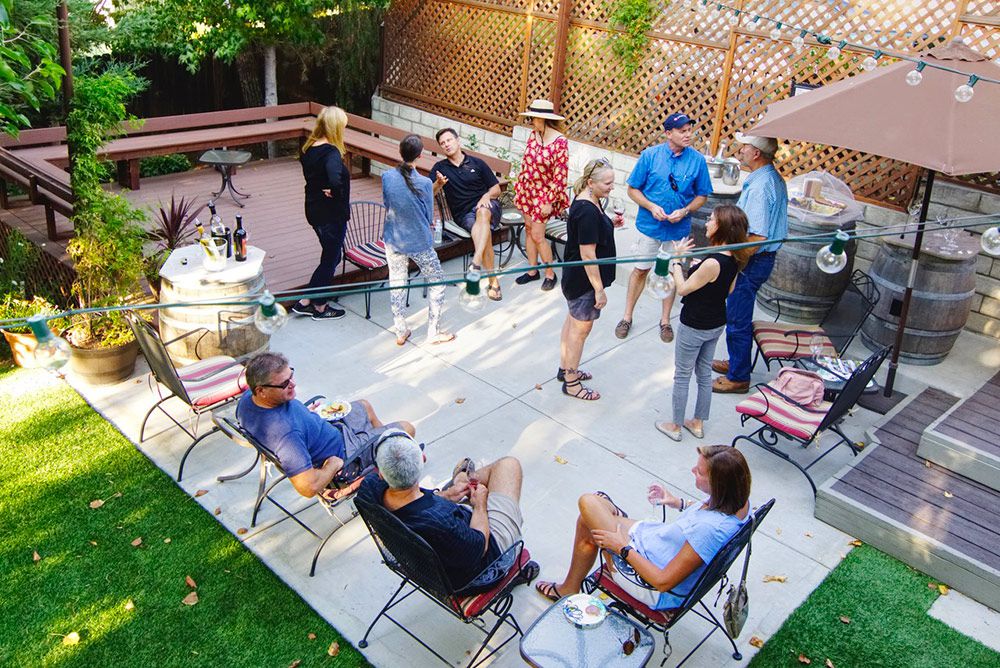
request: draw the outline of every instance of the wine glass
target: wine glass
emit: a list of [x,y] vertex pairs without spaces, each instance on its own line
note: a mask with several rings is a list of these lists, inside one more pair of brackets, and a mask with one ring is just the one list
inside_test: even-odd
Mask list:
[[810,339],[809,346],[811,352],[814,360],[819,361],[824,351],[825,345],[824,337],[820,334],[817,333],[812,335]]
[[942,229],[942,234],[944,242],[940,250],[947,252],[953,252],[959,249],[956,240],[957,231],[949,226],[949,220],[945,214],[940,213],[935,217],[936,222]]
[[[617,219],[623,216],[625,211],[624,201],[619,197],[614,197],[611,199],[612,209]],[[620,225],[616,225],[616,229],[622,229],[625,227],[624,220]]]

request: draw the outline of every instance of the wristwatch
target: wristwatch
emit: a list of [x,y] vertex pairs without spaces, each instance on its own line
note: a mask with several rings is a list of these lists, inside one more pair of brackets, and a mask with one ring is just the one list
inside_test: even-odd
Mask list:
[[631,545],[626,545],[619,549],[619,553],[620,558],[626,561],[629,553],[633,549]]

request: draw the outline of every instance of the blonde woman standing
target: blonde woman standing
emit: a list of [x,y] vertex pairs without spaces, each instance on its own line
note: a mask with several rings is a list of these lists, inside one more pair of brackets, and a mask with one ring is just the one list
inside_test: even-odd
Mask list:
[[[553,104],[547,100],[535,100],[522,115],[531,118],[532,131],[528,139],[515,187],[515,204],[521,212],[525,223],[526,249],[529,270],[514,281],[522,285],[542,278],[535,267],[540,256],[543,264],[552,264],[552,249],[545,236],[546,224],[551,217],[564,211],[570,205],[566,191],[568,168],[568,141],[558,129],[559,124],[565,118],[555,113]],[[546,291],[555,288],[557,278],[553,268],[547,268],[541,289]]]
[[[320,262],[310,279],[307,289],[329,286],[332,282],[341,259],[348,221],[350,217],[350,174],[343,161],[345,151],[343,137],[348,115],[341,109],[333,106],[323,108],[317,116],[315,126],[304,145],[300,159],[305,181],[305,212],[307,221],[318,237],[322,250]],[[311,316],[314,320],[340,319],[345,315],[345,311],[327,304],[326,298],[301,299],[291,309],[295,314]]]

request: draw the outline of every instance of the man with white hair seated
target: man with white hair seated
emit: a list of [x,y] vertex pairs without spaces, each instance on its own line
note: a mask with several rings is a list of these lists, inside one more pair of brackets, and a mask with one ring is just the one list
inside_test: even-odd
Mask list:
[[[386,508],[409,528],[423,538],[438,555],[455,590],[463,588],[521,538],[522,517],[519,505],[523,470],[517,458],[505,457],[477,470],[469,459],[463,459],[455,468],[452,481],[441,490],[424,489],[419,486],[426,458],[416,442],[403,432],[386,435],[378,445],[375,457],[378,475],[369,475],[358,490],[359,498]],[[521,570],[520,579],[529,583],[537,576],[539,568],[535,562],[528,562]]]

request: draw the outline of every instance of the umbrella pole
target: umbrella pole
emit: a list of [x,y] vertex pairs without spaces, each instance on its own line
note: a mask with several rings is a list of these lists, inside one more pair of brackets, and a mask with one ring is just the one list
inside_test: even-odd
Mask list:
[[918,265],[931,197],[931,193],[936,171],[928,169],[917,230],[914,240],[910,269],[900,311],[899,322],[891,357],[883,396],[889,399],[893,394],[893,387],[898,366],[898,361],[905,331]]

